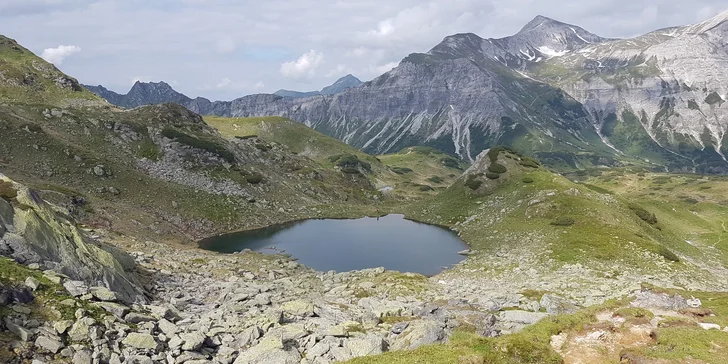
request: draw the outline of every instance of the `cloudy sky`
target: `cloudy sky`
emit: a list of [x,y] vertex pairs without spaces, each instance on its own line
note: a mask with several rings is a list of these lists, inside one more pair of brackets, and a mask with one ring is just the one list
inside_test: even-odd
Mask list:
[[320,89],[349,72],[366,81],[390,69],[411,52],[426,52],[446,36],[457,32],[472,32],[484,37],[503,37],[514,33],[538,14],[580,26],[604,37],[629,37],[664,27],[699,22],[728,9],[725,0],[602,0],[598,2],[579,0],[274,0],[0,0],[0,33],[10,37],[86,84],[102,84],[115,91],[125,93],[135,81],[165,81],[184,94],[226,100],[252,93],[269,92],[282,88],[306,91]]

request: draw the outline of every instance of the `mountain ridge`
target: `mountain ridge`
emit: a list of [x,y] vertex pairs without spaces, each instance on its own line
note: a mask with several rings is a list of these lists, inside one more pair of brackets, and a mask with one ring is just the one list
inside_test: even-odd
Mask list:
[[[728,11],[698,24],[663,29],[630,39],[603,38],[580,27],[538,15],[514,35],[502,38],[484,38],[472,33],[449,35],[427,52],[410,54],[394,69],[368,82],[334,95],[312,95],[302,98],[250,95],[227,102],[193,102],[188,107],[201,114],[230,117],[245,116],[285,116],[372,153],[385,153],[415,145],[432,146],[468,160],[490,146],[504,143],[532,152],[557,164],[571,168],[618,160],[672,170],[728,173],[728,94],[724,86],[727,82],[728,49],[722,43],[728,33],[725,27]],[[590,122],[573,129],[575,119],[582,118]]]

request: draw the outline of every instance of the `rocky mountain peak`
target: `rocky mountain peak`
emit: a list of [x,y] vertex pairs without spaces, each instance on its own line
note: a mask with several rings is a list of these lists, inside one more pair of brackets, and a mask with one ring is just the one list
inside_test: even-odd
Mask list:
[[687,27],[687,32],[696,34],[703,33],[713,30],[718,27],[722,25],[728,24],[728,10],[727,10],[703,22]]
[[537,15],[537,16],[523,27],[519,32],[520,33],[532,31],[540,28],[541,27],[567,26],[569,26],[566,24],[547,17],[541,15]]

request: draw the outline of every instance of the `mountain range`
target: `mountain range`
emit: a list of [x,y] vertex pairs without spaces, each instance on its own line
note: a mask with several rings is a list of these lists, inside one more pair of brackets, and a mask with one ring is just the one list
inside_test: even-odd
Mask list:
[[[107,100],[111,104],[127,108],[132,108],[147,105],[166,103],[176,103],[187,107],[191,109],[200,108],[204,109],[205,106],[214,104],[209,100],[201,97],[193,99],[185,95],[174,90],[172,86],[163,81],[159,82],[146,82],[136,81],[127,94],[120,94],[110,90],[101,85],[94,86],[88,85],[82,85],[87,89]],[[350,74],[339,79],[331,85],[323,88],[321,91],[303,92],[286,90],[279,90],[273,94],[283,97],[296,98],[300,98],[317,95],[332,95],[342,92],[348,88],[359,86],[362,82],[354,76]]]
[[342,92],[348,88],[356,87],[362,84],[362,81],[350,74],[349,74],[339,79],[332,85],[325,87],[320,91],[301,92],[282,89],[275,92],[274,94],[282,97],[301,98],[319,95],[333,95]]
[[368,82],[330,94],[322,92],[316,95],[278,93],[252,95],[226,102],[181,98],[165,84],[147,91],[144,86],[130,98],[119,100],[98,87],[90,89],[114,104],[129,107],[138,104],[137,95],[143,95],[145,103],[177,102],[200,114],[231,117],[264,116],[285,116],[370,153],[381,154],[416,145],[432,146],[467,160],[493,145],[502,144],[533,153],[548,164],[575,168],[591,165],[615,165],[620,160],[628,160],[661,169],[715,173],[728,173],[728,148],[727,61],[728,11],[702,23],[658,30],[630,39],[610,39],[593,34],[582,28],[541,16],[536,17],[513,36],[497,39],[485,39],[471,33],[450,35],[426,53],[413,53],[402,60],[396,68]]

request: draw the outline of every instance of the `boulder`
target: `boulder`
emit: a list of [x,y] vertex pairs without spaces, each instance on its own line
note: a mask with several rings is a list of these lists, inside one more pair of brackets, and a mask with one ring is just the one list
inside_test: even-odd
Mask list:
[[235,360],[233,364],[267,364],[271,363],[282,364],[299,364],[301,360],[301,355],[295,350],[284,350],[284,346],[279,338],[267,338],[251,348],[242,352]]
[[122,340],[123,345],[138,349],[156,350],[158,348],[158,344],[152,335],[143,333],[130,333],[127,337]]
[[37,279],[33,277],[27,277],[24,283],[26,287],[30,288],[33,291],[37,290],[41,285],[40,281]]
[[61,320],[63,321],[58,321],[53,324],[53,327],[56,332],[60,335],[64,334],[74,323],[72,320]]
[[69,340],[77,342],[84,341],[89,339],[90,327],[95,324],[95,320],[88,318],[83,318],[76,321],[72,326],[68,332]]
[[110,302],[99,302],[94,304],[99,307],[110,313],[120,319],[122,319],[130,312],[130,308],[121,304]]
[[36,338],[35,346],[51,353],[54,354],[58,353],[63,346],[63,345],[59,339],[43,336]]
[[546,312],[550,314],[567,314],[574,313],[580,309],[575,305],[564,298],[549,294],[544,294],[539,302],[541,307],[545,308]]
[[386,346],[385,342],[382,338],[377,336],[372,335],[362,338],[355,338],[351,339],[346,342],[346,347],[351,353],[351,357],[359,357],[373,355],[377,355],[383,353]]
[[34,336],[33,332],[21,326],[14,323],[7,317],[5,321],[5,326],[7,330],[14,334],[23,341],[27,342],[32,340]]
[[548,316],[548,314],[544,313],[531,312],[518,310],[511,310],[507,311],[500,312],[499,320],[522,325],[530,325],[535,323]]
[[207,338],[204,334],[197,332],[193,333],[180,334],[180,338],[185,342],[182,345],[182,350],[189,351],[196,351],[200,349]]
[[396,335],[391,341],[391,350],[411,350],[423,345],[439,343],[446,339],[445,326],[442,322],[429,320],[420,320],[411,322],[405,331],[403,331],[400,335]]
[[115,292],[112,291],[105,287],[91,287],[90,292],[95,298],[101,301],[112,302],[118,299]]
[[[83,231],[77,227],[77,223],[68,216],[42,199],[38,193],[12,181],[0,172],[0,181],[12,184],[13,189],[17,191],[16,201],[20,205],[24,205],[23,209],[6,209],[0,205],[0,211],[6,230],[0,241],[0,251],[6,251],[11,258],[23,264],[42,264],[47,267],[51,267],[60,274],[70,277],[70,283],[63,285],[72,295],[78,297],[87,293],[87,283],[107,282],[111,290],[116,292],[121,300],[132,302],[146,302],[139,278],[135,273],[135,263],[132,257],[118,248],[92,239]],[[7,205],[4,199],[0,204]]]
[[74,297],[79,297],[85,295],[89,293],[89,289],[87,285],[82,281],[69,280],[63,283],[64,288]]
[[91,351],[87,350],[80,350],[75,353],[73,357],[72,362],[74,364],[92,364],[93,360]]
[[124,316],[124,320],[129,323],[134,324],[138,324],[146,322],[153,322],[158,320],[156,318],[151,316],[133,312],[132,312]]
[[309,317],[314,316],[314,304],[308,301],[297,300],[288,302],[281,305],[283,312],[289,316],[298,317]]
[[179,329],[176,325],[169,321],[165,319],[160,319],[158,323],[159,328],[166,336],[171,337],[179,332]]

